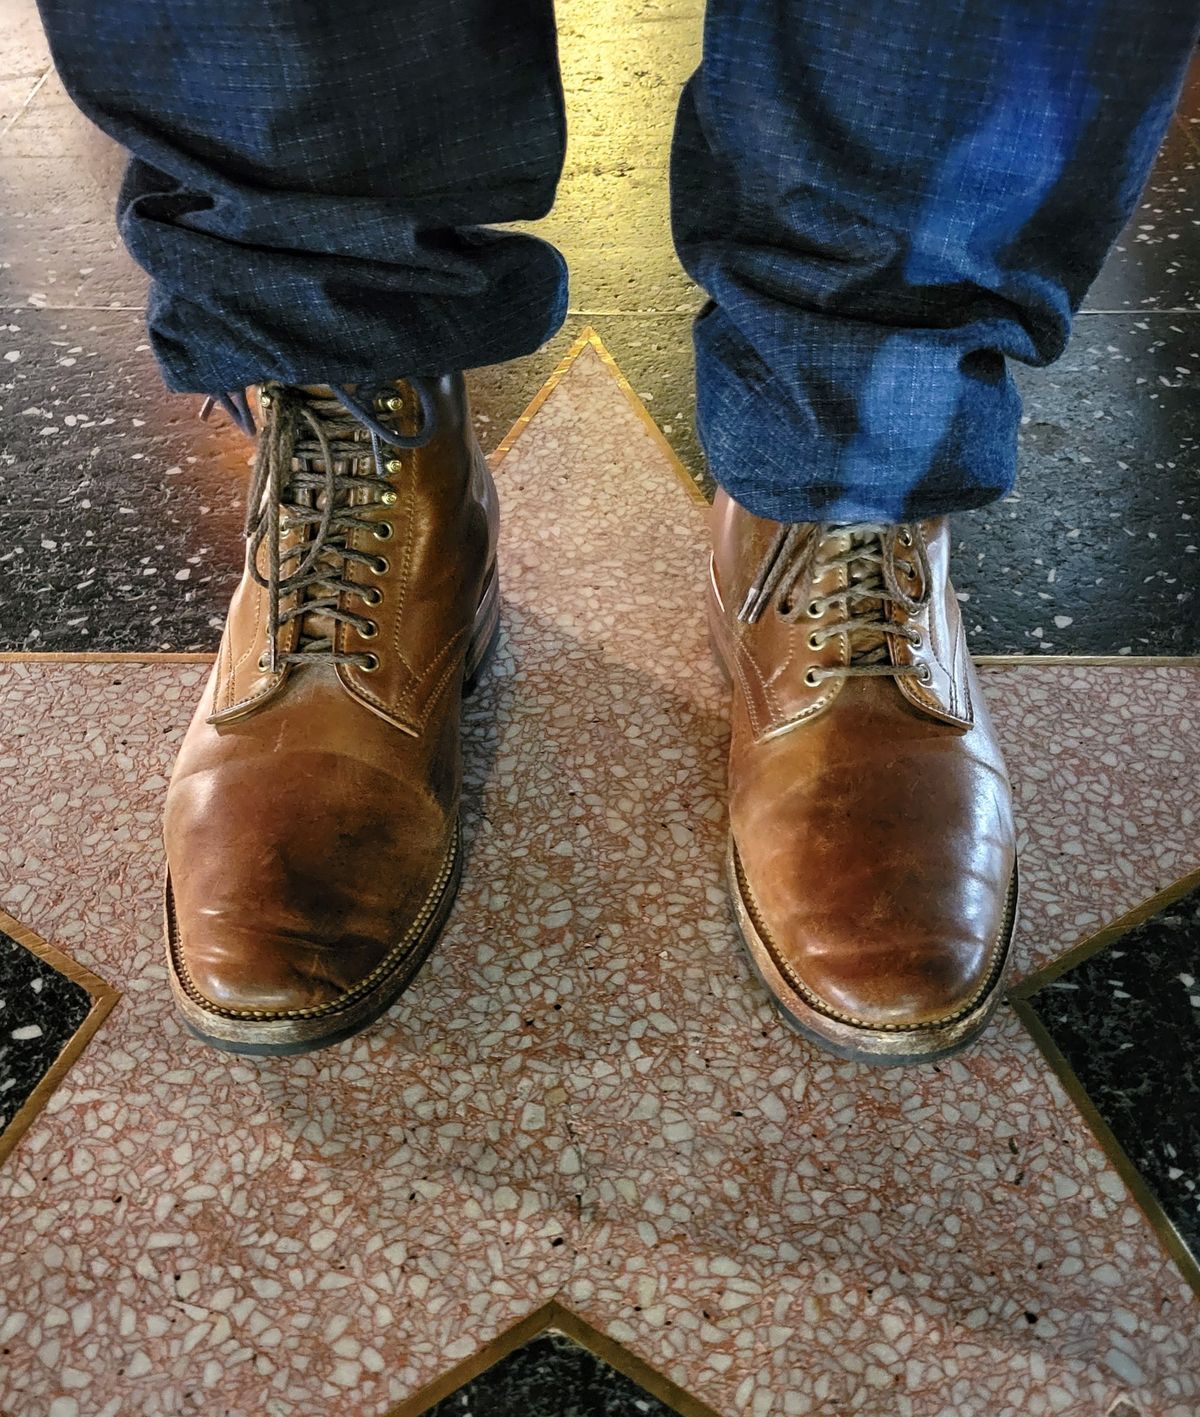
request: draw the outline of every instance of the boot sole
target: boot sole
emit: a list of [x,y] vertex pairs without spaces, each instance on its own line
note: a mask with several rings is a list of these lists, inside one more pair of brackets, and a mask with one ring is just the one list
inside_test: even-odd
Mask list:
[[[287,1056],[330,1047],[366,1029],[383,1015],[407,989],[434,948],[449,917],[461,882],[463,853],[460,822],[456,820],[449,847],[435,885],[409,933],[393,950],[351,997],[309,1009],[278,1012],[223,1010],[204,998],[187,977],[180,954],[173,895],[168,871],[164,893],[166,951],[171,990],[188,1031],[201,1040],[220,1051],[253,1056]],[[498,641],[500,624],[499,576],[494,563],[476,613],[464,666],[463,695],[474,691]]]

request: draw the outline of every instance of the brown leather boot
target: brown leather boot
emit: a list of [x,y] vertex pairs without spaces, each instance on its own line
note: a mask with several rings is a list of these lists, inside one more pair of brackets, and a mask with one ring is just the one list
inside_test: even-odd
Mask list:
[[246,570],[233,600],[215,667],[177,759],[165,811],[167,945],[172,988],[190,1029],[219,1048],[258,1054],[307,1051],[336,1041],[368,1025],[403,991],[432,947],[452,905],[460,874],[460,706],[464,681],[475,673],[498,628],[499,602],[495,555],[498,516],[494,485],[470,429],[462,377],[389,386],[366,407],[329,390],[266,385],[258,392],[263,423],[250,505]]
[[1017,881],[1010,785],[967,647],[947,571],[949,536],[945,518],[902,526],[781,524],[756,518],[721,493],[714,508],[714,546],[709,605],[714,647],[734,685],[730,779],[729,880],[738,924],[755,967],[787,1023],[828,1050],[851,1059],[890,1063],[928,1061],[961,1047],[980,1034],[998,1001],[1015,918]]

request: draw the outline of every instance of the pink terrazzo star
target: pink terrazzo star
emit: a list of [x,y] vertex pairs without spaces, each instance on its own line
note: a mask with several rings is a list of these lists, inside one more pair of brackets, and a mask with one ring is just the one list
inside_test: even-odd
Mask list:
[[[725,693],[705,647],[700,595],[707,562],[703,513],[674,475],[668,450],[592,342],[586,342],[497,469],[504,505],[505,636],[497,664],[467,711],[469,868],[453,924],[414,987],[374,1031],[328,1052],[298,1059],[230,1060],[186,1037],[169,1001],[160,943],[158,816],[167,772],[206,669],[160,656],[140,664],[26,659],[0,665],[0,772],[7,808],[0,832],[0,905],[121,991],[117,1007],[0,1171],[0,1407],[12,1417],[114,1417],[198,1413],[245,1417],[369,1416],[417,1410],[420,1392],[540,1306],[555,1299],[713,1411],[735,1417],[819,1413],[906,1417],[1135,1411],[1145,1417],[1193,1417],[1200,1408],[1200,1329],[1195,1299],[1011,1008],[978,1048],[943,1066],[881,1072],[829,1060],[780,1027],[741,956],[722,888]],[[1032,664],[989,668],[985,683],[1007,745],[1021,819],[1025,899],[1017,946],[1022,970],[1038,967],[1198,864],[1200,846],[1178,826],[1193,806],[1200,668]]]

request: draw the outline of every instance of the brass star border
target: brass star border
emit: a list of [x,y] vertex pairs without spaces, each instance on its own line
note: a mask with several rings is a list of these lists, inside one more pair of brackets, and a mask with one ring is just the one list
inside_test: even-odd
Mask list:
[[554,1332],[567,1337],[628,1378],[657,1400],[683,1417],[722,1417],[719,1413],[684,1390],[611,1338],[592,1327],[557,1301],[550,1301],[498,1336],[476,1353],[441,1375],[412,1396],[389,1409],[383,1417],[418,1417],[449,1396],[543,1333]]
[[80,1026],[64,1045],[57,1057],[0,1135],[0,1166],[4,1162],[93,1037],[120,997],[119,993],[100,978],[5,912],[0,911],[0,929],[50,967],[84,989],[91,998],[91,1007]]
[[1092,1101],[1083,1084],[1038,1015],[1033,1002],[1039,991],[1087,960],[1107,949],[1136,927],[1143,924],[1200,886],[1200,869],[1176,881],[1070,949],[1048,965],[1025,978],[1007,994],[1021,1022],[1034,1039],[1069,1098],[1095,1135],[1098,1145],[1125,1183],[1159,1240],[1196,1296],[1200,1299],[1200,1258],[1189,1248],[1142,1175]]

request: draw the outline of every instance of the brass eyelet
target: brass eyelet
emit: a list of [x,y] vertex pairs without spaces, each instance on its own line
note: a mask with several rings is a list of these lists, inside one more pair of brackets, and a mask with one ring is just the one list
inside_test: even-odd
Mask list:
[[819,631],[813,631],[808,638],[808,647],[815,652],[819,652],[822,648],[824,644],[824,639],[818,639]]
[[387,488],[380,494],[380,501],[382,505],[388,506],[392,506],[396,505],[399,499],[399,495],[393,488]]
[[357,629],[357,633],[360,638],[368,640],[373,639],[378,635],[379,628],[376,622],[370,621],[363,626]]
[[390,523],[382,522],[373,528],[373,534],[376,540],[385,541],[392,539],[394,529]]
[[368,606],[378,606],[383,600],[383,592],[377,587],[365,587],[361,593],[361,597]]
[[381,662],[378,656],[373,653],[369,653],[363,657],[363,661],[360,666],[363,673],[371,674],[377,672],[381,666]]
[[807,608],[807,614],[810,618],[817,619],[821,618],[824,612],[815,600],[811,600]]
[[259,658],[258,665],[260,672],[269,672],[271,667],[268,653],[264,652]]
[[911,532],[906,528],[900,531],[898,538],[900,544],[906,547],[912,547],[914,539]]
[[924,643],[923,637],[920,632],[914,632],[910,642],[911,647],[915,650],[923,649]]
[[372,564],[371,569],[374,574],[381,576],[387,574],[390,570],[390,561],[385,557],[376,557]]
[[932,672],[927,664],[922,664],[919,668],[917,677],[919,682],[924,685],[929,685],[932,681]]
[[819,686],[823,677],[816,668],[810,668],[805,672],[804,681],[807,686],[811,688],[815,688]]
[[393,474],[403,471],[403,464],[401,460],[397,458],[387,459],[384,465],[387,472]]

